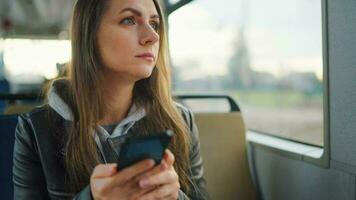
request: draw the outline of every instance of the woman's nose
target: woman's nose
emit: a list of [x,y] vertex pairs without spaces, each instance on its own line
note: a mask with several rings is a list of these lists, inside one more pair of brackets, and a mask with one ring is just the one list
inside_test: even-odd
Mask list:
[[142,35],[140,39],[140,44],[143,45],[152,45],[156,43],[159,39],[159,34],[149,25],[144,25],[143,28]]

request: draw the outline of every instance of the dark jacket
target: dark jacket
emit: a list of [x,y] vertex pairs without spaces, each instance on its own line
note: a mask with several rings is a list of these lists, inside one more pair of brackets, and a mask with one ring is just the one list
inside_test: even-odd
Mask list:
[[[15,141],[13,167],[14,195],[14,199],[23,199],[27,200],[32,199],[38,200],[45,199],[92,199],[89,185],[76,194],[69,192],[68,187],[65,180],[66,174],[64,167],[64,148],[65,140],[72,122],[65,119],[54,110],[47,104],[35,109],[31,112],[20,116],[16,130],[15,137]],[[190,156],[190,177],[198,187],[194,189],[192,188],[190,194],[184,194],[181,190],[179,194],[179,199],[208,199],[205,180],[203,176],[203,168],[200,153],[200,147],[197,130],[193,118],[192,112],[182,106],[178,106],[190,130],[191,137]]]

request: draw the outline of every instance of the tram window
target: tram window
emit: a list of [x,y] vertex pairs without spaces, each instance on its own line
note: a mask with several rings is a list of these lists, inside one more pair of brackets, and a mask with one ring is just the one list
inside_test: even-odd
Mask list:
[[71,56],[70,43],[68,40],[46,40],[24,39],[6,39],[4,40],[0,40],[0,78],[5,78],[10,84],[10,93],[25,93],[38,92],[43,82],[56,77],[63,67],[63,64],[69,61]]
[[54,78],[64,71],[65,65],[70,59],[71,53],[69,40],[49,40],[27,39],[0,39],[0,94],[16,94],[25,95],[25,100],[0,100],[0,115],[9,115],[22,113],[30,111],[34,107],[42,103],[40,98],[37,98],[41,93],[49,80]]
[[[246,0],[196,0],[173,13],[169,16],[169,33],[170,51],[172,55],[174,88],[176,93],[202,93],[206,94],[217,93],[225,93],[231,95],[239,104],[243,112],[246,124],[249,129],[315,145],[323,146],[323,77],[321,0],[272,0],[268,1]],[[217,106],[207,105],[204,110]]]

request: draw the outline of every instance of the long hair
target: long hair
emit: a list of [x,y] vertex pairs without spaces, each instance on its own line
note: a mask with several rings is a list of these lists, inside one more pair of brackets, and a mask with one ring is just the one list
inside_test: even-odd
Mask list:
[[[103,115],[102,111],[104,107],[104,103],[102,97],[102,67],[96,41],[97,34],[103,13],[105,12],[107,4],[107,0],[78,0],[75,6],[72,21],[71,33],[72,49],[72,59],[69,70],[69,78],[70,86],[67,101],[73,112],[73,125],[67,140],[65,151],[65,165],[72,188],[77,191],[89,183],[91,174],[95,166],[100,163],[100,159],[93,136],[93,131],[97,126],[99,121]],[[150,134],[168,129],[173,130],[175,134],[169,148],[175,156],[175,160],[174,167],[179,177],[180,184],[183,191],[188,191],[191,183],[189,179],[189,146],[190,142],[188,128],[180,112],[173,101],[171,91],[171,82],[168,52],[168,44],[163,13],[158,1],[154,0],[153,1],[162,21],[158,32],[160,36],[160,42],[159,53],[156,65],[150,77],[136,82],[134,87],[133,96],[133,103],[146,109],[147,116],[139,123],[141,128],[141,134]]]

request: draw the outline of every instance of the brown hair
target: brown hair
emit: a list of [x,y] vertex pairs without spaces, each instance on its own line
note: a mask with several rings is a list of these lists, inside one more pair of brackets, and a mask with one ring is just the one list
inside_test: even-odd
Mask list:
[[[76,192],[89,183],[91,174],[93,169],[100,161],[95,142],[93,139],[92,132],[97,126],[99,120],[103,116],[102,109],[104,105],[102,97],[102,82],[101,67],[98,49],[96,43],[96,38],[102,15],[105,11],[107,4],[107,0],[78,0],[75,6],[73,15],[71,31],[72,51],[72,61],[69,70],[70,90],[67,101],[73,112],[74,123],[71,132],[68,137],[66,147],[65,166],[67,170],[71,186]],[[173,101],[171,91],[171,85],[170,70],[168,54],[168,45],[163,14],[160,6],[157,0],[153,1],[162,21],[158,31],[160,36],[160,46],[158,58],[156,65],[150,77],[136,82],[133,93],[133,100],[136,105],[145,107],[147,115],[141,123],[138,123],[141,128],[142,134],[147,134],[168,129],[173,130],[175,134],[169,148],[175,156],[175,160],[174,167],[179,177],[180,184],[183,191],[188,191],[190,182],[188,174],[189,150],[189,137],[188,128],[180,112],[177,108]]]

